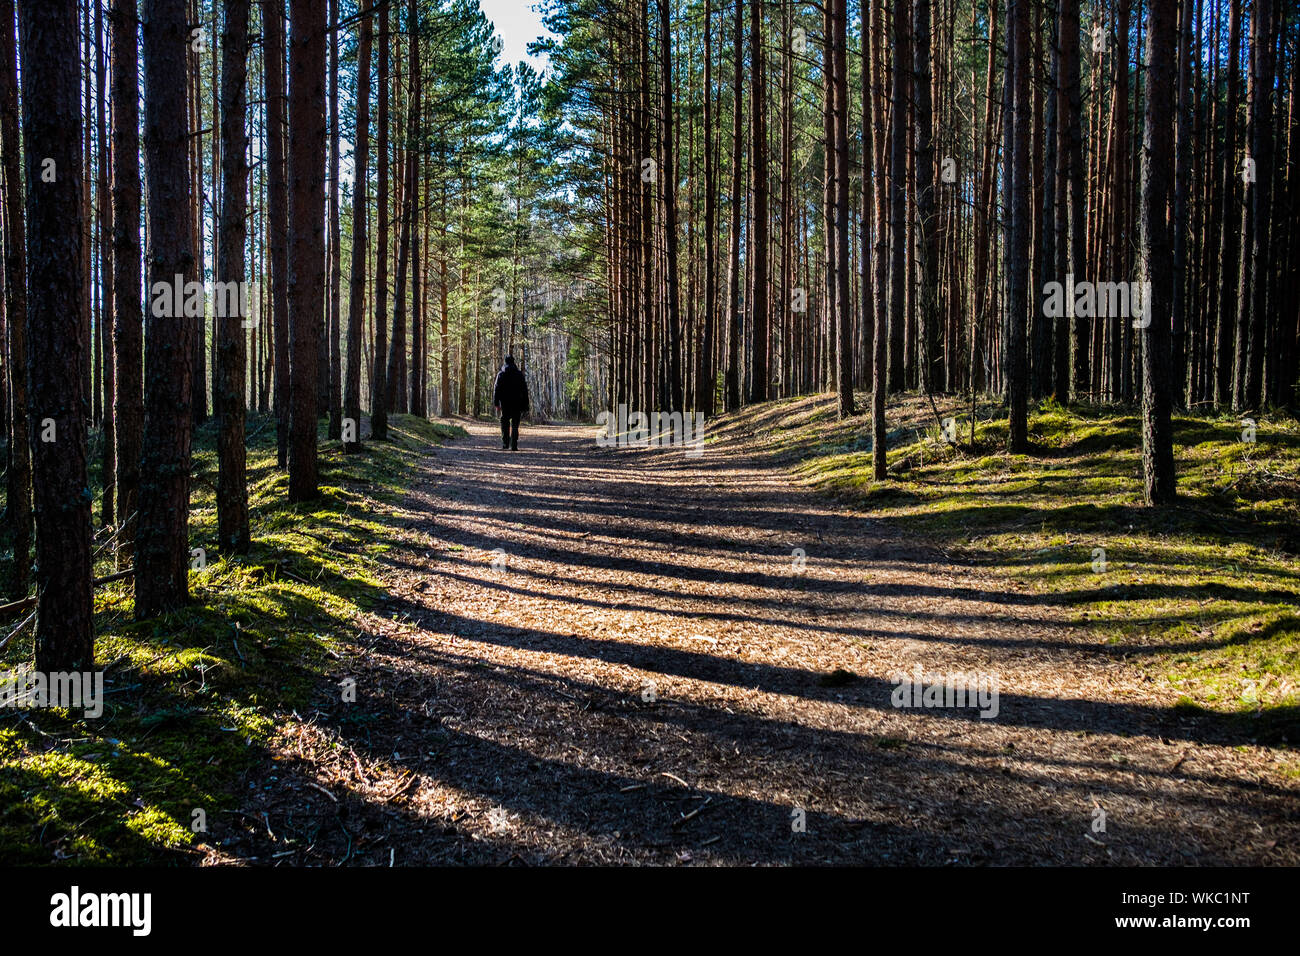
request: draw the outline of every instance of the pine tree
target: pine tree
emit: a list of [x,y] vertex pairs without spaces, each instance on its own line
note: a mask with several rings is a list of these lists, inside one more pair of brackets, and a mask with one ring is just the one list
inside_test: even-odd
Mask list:
[[36,549],[36,668],[41,671],[86,671],[93,666],[91,571],[91,499],[88,493],[86,407],[82,387],[88,363],[84,297],[81,118],[78,88],[78,21],[76,0],[21,0],[20,9],[22,130],[26,177],[27,298],[26,321],[29,340],[40,345],[28,351],[28,415],[35,431],[31,440]]
[[[342,434],[345,452],[360,451],[362,339],[363,314],[366,306],[366,280],[368,211],[367,206],[368,193],[370,73],[372,45],[372,16],[369,0],[361,0],[358,49],[356,122],[354,152],[354,175],[352,217],[352,255],[348,309],[347,354],[344,397]],[[349,426],[352,438],[348,440]]]
[[1177,0],[1151,0],[1145,58],[1147,73],[1145,95],[1142,164],[1140,263],[1143,281],[1150,283],[1150,301],[1145,303],[1141,339],[1142,383],[1142,453],[1145,501],[1150,505],[1172,504],[1176,495],[1171,414],[1173,391],[1170,346],[1172,293],[1172,242],[1167,212],[1175,159],[1172,134],[1177,32]]
[[318,371],[321,327],[324,305],[325,225],[324,192],[326,145],[325,100],[326,17],[324,5],[315,0],[291,0],[290,17],[288,117],[289,123],[289,212],[290,232],[288,270],[289,346],[289,500],[295,502],[313,499],[318,495],[317,420],[320,409]]
[[25,598],[30,584],[32,535],[32,467],[29,434],[27,369],[28,365],[27,331],[28,321],[26,238],[23,203],[22,162],[19,146],[19,105],[15,34],[15,10],[13,0],[0,0],[0,154],[5,198],[4,221],[4,293],[11,408],[6,479],[6,530],[12,549],[12,567],[6,586],[11,599]]
[[[236,309],[218,300],[214,318],[217,344],[214,368],[218,430],[218,466],[217,501],[219,545],[224,554],[247,554],[250,542],[245,444],[247,351],[245,325],[245,305],[241,291]],[[221,77],[222,81],[220,147],[223,182],[216,269],[218,280],[241,289],[245,279],[247,160],[247,135],[245,130],[249,0],[224,0]]]
[[189,136],[185,85],[176,82],[177,71],[186,64],[190,43],[184,0],[145,0],[142,16],[144,95],[144,144],[148,219],[149,307],[145,323],[144,416],[135,580],[135,616],[141,620],[179,607],[188,600],[188,521],[196,340],[202,319],[175,313],[173,298],[178,276],[192,276],[195,258],[192,211],[190,204]]

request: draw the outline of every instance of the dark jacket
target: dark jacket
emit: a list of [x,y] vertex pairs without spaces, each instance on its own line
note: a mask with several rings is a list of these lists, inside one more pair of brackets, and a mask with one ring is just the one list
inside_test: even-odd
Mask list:
[[525,376],[514,364],[507,364],[502,367],[495,380],[493,395],[493,405],[500,405],[502,414],[507,416],[528,411],[530,407]]

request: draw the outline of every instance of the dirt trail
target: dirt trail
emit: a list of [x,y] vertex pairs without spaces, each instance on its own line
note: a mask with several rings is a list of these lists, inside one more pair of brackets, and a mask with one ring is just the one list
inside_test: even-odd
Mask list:
[[[313,813],[340,814],[340,827],[322,826],[301,862],[525,862],[1025,864],[1279,864],[1300,862],[1300,784],[1278,772],[1280,753],[1241,738],[1228,722],[1184,716],[1133,667],[1063,623],[1063,611],[1039,595],[1016,592],[918,542],[888,537],[875,521],[801,487],[731,444],[709,445],[698,459],[679,450],[599,449],[591,427],[525,427],[521,452],[503,452],[493,426],[470,425],[470,437],[443,445],[406,503],[408,538],[392,555],[389,604],[368,622],[369,645],[346,669],[358,679],[358,703],[285,731]],[[998,681],[997,715],[985,720],[975,708],[893,707],[894,678],[919,666],[926,679],[960,672]]]

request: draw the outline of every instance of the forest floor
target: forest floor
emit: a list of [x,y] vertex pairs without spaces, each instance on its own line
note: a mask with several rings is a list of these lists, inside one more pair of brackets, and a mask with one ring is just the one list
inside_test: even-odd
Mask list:
[[[274,632],[182,641],[223,656],[216,676],[186,674],[187,702],[229,726],[203,728],[243,744],[157,776],[137,794],[130,783],[86,811],[99,818],[135,805],[132,849],[55,840],[55,859],[292,865],[543,864],[1300,864],[1300,763],[1297,759],[1295,597],[1300,568],[1290,554],[1294,430],[1261,422],[1256,470],[1282,477],[1282,496],[1256,495],[1254,529],[1243,543],[1223,521],[1241,521],[1241,475],[1215,486],[1194,468],[1181,517],[1153,519],[1132,504],[1128,422],[1081,423],[1049,408],[1035,418],[1036,458],[945,445],[922,402],[891,409],[891,480],[865,480],[863,419],[841,426],[824,397],[762,406],[718,421],[698,458],[677,449],[600,448],[592,426],[524,426],[520,452],[502,452],[494,425],[464,422],[469,436],[443,443],[409,425],[401,461],[373,480],[356,465],[322,514],[333,564],[313,573],[283,561],[297,580],[362,581],[322,622],[304,592],[271,610],[300,643],[277,648]],[[75,764],[103,746],[46,722],[37,735],[16,727],[8,741],[31,784],[60,773],[68,804],[50,809],[44,827],[72,832],[89,773]],[[895,707],[895,689],[919,668],[925,685],[959,674],[997,683],[993,707]],[[215,762],[229,772],[200,793],[177,795],[176,773],[202,779]],[[205,739],[180,705],[160,725],[200,746]],[[191,805],[213,806],[207,834],[175,833]],[[30,818],[6,821],[0,805],[0,855]],[[1221,472],[1226,421],[1203,470]],[[309,534],[297,512],[273,520],[286,533]],[[252,653],[272,676],[249,693]],[[1095,547],[1107,547],[1109,564],[1096,571]],[[987,424],[979,441],[998,442],[997,425]],[[1078,487],[1050,487],[1075,472]],[[158,738],[132,748],[138,761]]]
[[[792,429],[772,416],[820,417],[822,439],[834,430],[819,399],[766,407],[725,425],[696,459],[677,449],[600,448],[590,427],[525,427],[520,452],[502,452],[494,426],[470,424],[470,437],[441,446],[403,504],[402,538],[384,576],[389,597],[361,622],[367,638],[346,655],[335,677],[356,679],[357,703],[334,703],[279,728],[279,786],[256,791],[249,812],[269,824],[212,853],[211,862],[282,853],[301,863],[509,863],[1294,864],[1300,861],[1300,792],[1293,697],[1271,698],[1270,716],[1190,704],[1186,687],[1140,665],[1152,648],[1137,640],[1117,642],[1077,619],[1082,593],[1073,581],[1043,591],[1007,577],[977,549],[960,553],[931,529],[883,519],[790,476]],[[974,708],[900,709],[891,705],[897,678],[919,667],[924,675],[993,675],[1000,690],[996,717],[982,718]],[[922,433],[928,413],[917,406],[900,417]]]

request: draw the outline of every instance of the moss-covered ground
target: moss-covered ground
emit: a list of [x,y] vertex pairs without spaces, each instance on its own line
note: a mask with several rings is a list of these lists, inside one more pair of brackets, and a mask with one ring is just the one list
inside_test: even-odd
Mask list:
[[1177,689],[1182,706],[1253,715],[1259,726],[1295,744],[1300,734],[1300,423],[1287,417],[1175,416],[1179,503],[1169,508],[1148,508],[1143,503],[1140,418],[1134,409],[1041,404],[1030,411],[1031,454],[1007,454],[1005,413],[990,404],[977,404],[975,441],[971,443],[971,408],[909,396],[889,408],[888,478],[873,480],[869,420],[864,415],[838,421],[834,404],[823,397],[759,406],[732,427],[755,433],[757,442],[813,486],[846,498],[899,531],[922,535],[952,554],[987,567],[1005,579],[1009,590],[1027,591],[1067,606],[1075,622],[1094,631],[1098,641]]
[[[192,563],[189,606],[157,619],[134,622],[131,584],[127,580],[102,586],[95,593],[96,664],[105,668],[105,709],[98,719],[54,709],[0,709],[0,862],[99,864],[185,862],[203,836],[199,824],[240,806],[234,789],[241,774],[261,759],[278,716],[304,707],[325,676],[337,646],[354,636],[353,618],[384,596],[378,568],[398,501],[432,446],[464,430],[404,415],[390,418],[389,441],[367,443],[360,454],[347,455],[322,432],[320,498],[308,504],[286,504],[287,475],[276,468],[274,423],[264,417],[249,421],[248,471],[252,549],[247,556],[224,559],[216,548],[214,424],[196,431],[190,547],[203,550]],[[30,625],[0,653],[0,672],[33,660]],[[112,549],[100,528],[96,575],[113,571]],[[18,623],[3,622],[4,636]]]

